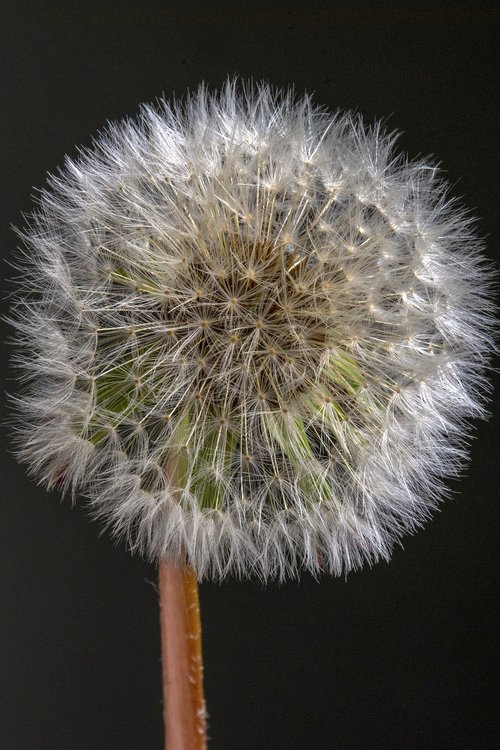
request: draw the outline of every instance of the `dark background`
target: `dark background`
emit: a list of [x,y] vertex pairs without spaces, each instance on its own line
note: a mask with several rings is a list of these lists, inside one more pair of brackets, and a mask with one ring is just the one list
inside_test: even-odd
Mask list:
[[[435,154],[457,194],[480,216],[479,233],[487,239],[489,256],[499,258],[497,118],[495,53],[499,29],[494,3],[387,3],[365,2],[268,3],[70,2],[3,3],[1,39],[1,248],[6,259],[17,244],[9,224],[21,224],[33,191],[77,144],[87,144],[105,121],[136,113],[139,102],[182,94],[203,80],[215,88],[233,73],[314,92],[318,104],[360,110],[368,121],[387,116],[389,127],[404,131],[399,145],[412,156]],[[491,421],[478,424],[470,463],[462,480],[452,484],[455,494],[427,527],[396,550],[392,561],[342,579],[303,580],[278,586],[233,582],[201,585],[207,696],[212,750],[304,749],[499,748],[495,722],[498,709],[496,657],[499,618],[496,610],[499,530],[498,398]],[[160,651],[155,569],[116,547],[82,509],[36,487],[11,457],[5,427],[0,532],[1,750],[159,750],[162,746]],[[3,367],[4,390],[16,387]]]

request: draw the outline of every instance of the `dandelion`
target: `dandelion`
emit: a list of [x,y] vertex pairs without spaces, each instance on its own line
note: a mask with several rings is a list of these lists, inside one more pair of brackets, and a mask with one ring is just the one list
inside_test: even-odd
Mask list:
[[422,524],[446,492],[444,479],[457,474],[467,455],[468,419],[485,416],[488,360],[494,347],[491,272],[468,214],[451,200],[435,166],[394,154],[395,135],[348,113],[333,115],[290,92],[275,92],[267,84],[240,88],[230,80],[220,94],[209,95],[203,86],[183,103],[143,106],[138,119],[111,124],[94,144],[52,177],[24,234],[23,292],[17,300],[18,361],[28,385],[18,401],[19,456],[44,485],[87,496],[91,510],[117,535],[149,559],[190,565],[198,578],[234,575],[284,578],[302,569],[338,575],[390,556],[393,543]]
[[455,474],[464,457],[466,418],[484,415],[485,367],[491,347],[490,269],[483,259],[468,216],[449,200],[433,166],[407,162],[393,153],[393,137],[349,114],[332,116],[309,102],[259,86],[239,94],[233,81],[219,95],[209,96],[203,87],[184,104],[144,106],[138,119],[116,123],[42,190],[39,208],[25,234],[24,294],[18,301],[16,324],[23,350],[19,358],[29,388],[19,401],[19,455],[44,485],[87,494],[92,510],[147,558],[186,559],[200,577],[255,574],[265,578],[295,573],[301,568],[339,574],[389,555],[395,539],[423,523],[443,493],[442,477]]

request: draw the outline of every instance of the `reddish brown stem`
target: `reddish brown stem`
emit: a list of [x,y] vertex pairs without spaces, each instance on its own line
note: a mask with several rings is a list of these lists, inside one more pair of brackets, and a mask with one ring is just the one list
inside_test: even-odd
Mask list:
[[197,580],[191,567],[176,567],[160,560],[159,571],[163,689],[165,736],[165,750],[206,750],[207,745],[206,730],[206,716],[203,686],[203,668],[201,644],[201,626]]

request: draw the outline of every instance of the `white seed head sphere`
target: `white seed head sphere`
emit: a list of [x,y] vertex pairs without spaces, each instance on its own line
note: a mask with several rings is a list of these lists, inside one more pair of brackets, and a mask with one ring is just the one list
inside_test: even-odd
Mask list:
[[20,457],[43,484],[87,496],[92,511],[148,558],[190,562],[199,577],[296,575],[300,569],[339,574],[389,556],[395,540],[423,523],[446,491],[442,480],[457,473],[466,456],[467,419],[484,415],[488,358],[494,347],[491,271],[466,213],[446,198],[446,188],[428,163],[411,163],[393,153],[394,137],[350,114],[330,115],[303,97],[230,81],[219,94],[209,95],[203,86],[183,103],[143,107],[138,119],[117,122],[48,183],[24,235],[23,283],[14,315],[20,345],[16,359],[27,385],[18,400],[17,437]]

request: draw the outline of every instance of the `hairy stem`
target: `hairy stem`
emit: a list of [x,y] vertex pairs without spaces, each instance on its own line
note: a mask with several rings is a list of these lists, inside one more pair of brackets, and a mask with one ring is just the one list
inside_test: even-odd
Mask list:
[[161,623],[162,661],[165,738],[165,750],[206,750],[207,745],[206,730],[206,716],[203,685],[203,668],[201,642],[201,626],[197,580],[191,567],[177,567],[160,560],[159,567],[160,615]]

